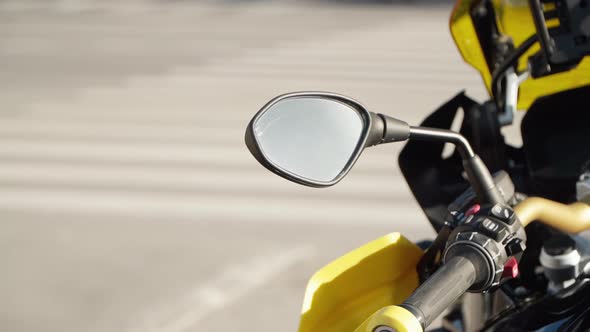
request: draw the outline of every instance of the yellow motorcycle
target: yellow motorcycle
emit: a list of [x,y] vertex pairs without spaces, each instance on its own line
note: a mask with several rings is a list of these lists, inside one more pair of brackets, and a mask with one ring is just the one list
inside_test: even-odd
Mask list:
[[[324,187],[336,184],[348,173],[365,148],[380,144],[408,141],[399,158],[399,165],[416,199],[438,235],[433,241],[416,245],[397,232],[388,234],[348,253],[313,274],[305,291],[299,332],[406,332],[424,331],[443,314],[441,331],[589,331],[590,324],[590,236],[584,232],[590,229],[590,39],[590,5],[587,0],[459,0],[451,14],[450,25],[452,35],[465,61],[480,71],[491,100],[479,103],[460,93],[438,108],[417,127],[385,114],[371,112],[355,99],[328,92],[298,92],[278,96],[266,104],[249,123],[245,138],[248,149],[263,166],[280,176],[302,185]],[[506,143],[499,129],[513,123],[515,110],[527,110],[521,125],[523,147],[514,147]],[[464,111],[460,132],[449,130],[459,111]],[[445,157],[442,152],[446,143],[454,145],[454,153]]]

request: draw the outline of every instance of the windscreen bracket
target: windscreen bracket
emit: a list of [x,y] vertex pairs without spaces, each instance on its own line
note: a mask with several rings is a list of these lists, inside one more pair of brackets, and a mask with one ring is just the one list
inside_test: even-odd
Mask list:
[[571,69],[577,65],[585,56],[590,55],[590,11],[590,0],[529,0],[530,7],[542,51],[530,59],[533,77],[540,77]]

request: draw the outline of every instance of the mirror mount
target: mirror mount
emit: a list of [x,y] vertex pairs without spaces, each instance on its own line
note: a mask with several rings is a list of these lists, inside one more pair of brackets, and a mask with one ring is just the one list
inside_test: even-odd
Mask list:
[[409,139],[413,139],[425,141],[442,142],[454,144],[462,159],[463,167],[466,173],[467,177],[477,196],[480,203],[499,204],[503,204],[507,201],[502,195],[495,183],[495,182],[486,165],[474,151],[467,139],[459,133],[450,130],[422,127],[410,127],[410,132]]
[[481,203],[488,203],[492,204],[505,203],[505,200],[498,189],[488,169],[480,158],[474,151],[467,139],[459,133],[449,130],[435,128],[419,127],[409,126],[406,122],[381,114],[371,112],[371,129],[365,145],[367,147],[386,143],[402,141],[412,139],[425,141],[450,143],[454,145],[459,153],[463,161],[463,166],[469,181]]
[[365,145],[367,147],[373,146],[385,143],[405,141],[410,137],[410,126],[405,122],[383,114],[371,112],[371,129]]

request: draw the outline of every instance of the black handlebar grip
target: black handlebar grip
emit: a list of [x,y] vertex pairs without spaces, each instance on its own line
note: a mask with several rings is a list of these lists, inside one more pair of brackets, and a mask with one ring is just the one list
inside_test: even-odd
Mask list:
[[455,256],[440,267],[436,272],[414,291],[414,293],[400,306],[411,312],[420,322],[424,330],[446,309],[451,305],[472,286],[476,278],[476,270],[474,265],[471,260],[465,257]]

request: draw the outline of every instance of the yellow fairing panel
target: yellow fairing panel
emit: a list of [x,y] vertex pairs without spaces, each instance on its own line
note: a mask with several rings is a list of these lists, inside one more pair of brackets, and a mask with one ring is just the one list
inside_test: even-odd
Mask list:
[[[456,44],[465,61],[479,71],[489,92],[491,83],[491,70],[488,66],[470,15],[470,9],[481,0],[458,0],[450,20],[450,29]],[[521,84],[519,92],[518,109],[526,110],[539,97],[579,87],[590,84],[590,57],[586,57],[574,70],[536,79],[528,79]],[[525,40],[536,32],[532,16],[529,9],[527,0],[492,0],[494,6],[498,28],[502,34],[510,36],[517,47]],[[519,63],[519,71],[524,71],[527,66],[527,60],[529,56],[539,51],[538,43],[522,57]]]
[[470,15],[470,11],[473,5],[479,1],[476,0],[458,0],[452,12],[450,20],[450,30],[456,45],[465,61],[476,69],[480,73],[489,92],[491,83],[491,72],[488,66],[483,52],[472,20]]
[[421,249],[398,233],[391,233],[350,252],[329,264],[317,272],[310,280],[307,287],[302,310],[299,332],[349,332],[354,331],[368,318],[377,311],[387,306],[403,302],[415,289],[418,285],[416,266],[423,253]]

